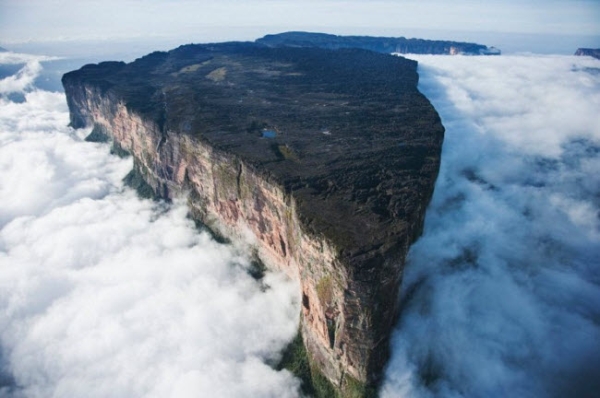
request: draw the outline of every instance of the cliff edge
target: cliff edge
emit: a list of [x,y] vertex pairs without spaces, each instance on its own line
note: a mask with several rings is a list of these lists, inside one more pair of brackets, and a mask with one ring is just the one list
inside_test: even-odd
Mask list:
[[268,266],[279,268],[300,281],[302,292],[301,334],[313,376],[321,375],[330,381],[340,396],[366,396],[376,386],[388,356],[389,337],[398,314],[398,294],[406,255],[410,244],[419,236],[439,168],[444,129],[434,108],[417,89],[416,61],[359,49],[337,49],[272,47],[251,43],[225,43],[205,45],[185,45],[168,52],[155,52],[128,64],[115,61],[86,66],[63,76],[72,127],[95,126],[93,135],[110,137],[116,147],[133,154],[135,170],[160,197],[187,196],[192,216],[229,239],[250,239],[259,256]]
[[578,48],[574,54],[574,55],[579,56],[589,56],[593,57],[597,59],[600,59],[600,49],[582,48]]
[[395,37],[351,36],[341,36],[323,33],[303,32],[285,32],[283,33],[267,35],[257,40],[257,43],[269,46],[318,47],[331,49],[350,48],[360,48],[382,53],[455,55],[500,55],[501,51],[497,48],[475,43],[440,40],[430,40],[413,38]]

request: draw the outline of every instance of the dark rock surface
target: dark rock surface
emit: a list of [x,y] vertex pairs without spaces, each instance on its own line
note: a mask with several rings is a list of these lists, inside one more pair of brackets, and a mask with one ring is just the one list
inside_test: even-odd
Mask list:
[[319,47],[331,49],[348,48],[360,48],[382,53],[421,54],[439,54],[494,55],[500,55],[500,50],[480,44],[473,43],[438,40],[428,40],[412,38],[396,37],[346,36],[340,36],[329,34],[305,32],[287,32],[279,34],[268,35],[255,42],[269,46]]
[[73,127],[95,126],[95,131],[111,135],[117,144],[133,154],[138,169],[155,191],[169,198],[174,190],[193,190],[197,217],[210,224],[215,218],[230,231],[243,224],[254,233],[260,246],[283,267],[294,267],[303,289],[302,332],[312,368],[322,373],[346,397],[377,383],[388,356],[389,337],[398,313],[398,291],[408,246],[420,235],[425,212],[439,168],[444,129],[434,108],[417,89],[418,78],[415,61],[360,49],[338,49],[271,47],[249,43],[225,43],[207,45],[186,45],[168,52],[155,52],[131,63],[109,62],[86,66],[63,77]]
[[574,55],[579,56],[590,56],[595,58],[600,59],[600,49],[582,48],[578,48]]
[[[429,102],[416,88],[418,78],[415,61],[354,49],[331,51],[308,48],[264,48],[248,44],[228,44],[208,46],[185,45],[168,53],[156,52],[129,64],[110,62],[86,66],[65,76],[65,80],[79,79],[121,97],[130,109],[156,121],[161,126],[180,133],[197,135],[214,146],[237,155],[268,173],[297,198],[307,227],[316,232],[324,233],[350,254],[364,252],[380,245],[404,229],[401,222],[390,223],[391,220],[409,220],[416,215],[415,210],[432,191],[431,176],[436,173],[443,130],[436,112]],[[275,139],[262,138],[263,127],[277,131]],[[82,127],[88,123],[74,118],[73,127]]]

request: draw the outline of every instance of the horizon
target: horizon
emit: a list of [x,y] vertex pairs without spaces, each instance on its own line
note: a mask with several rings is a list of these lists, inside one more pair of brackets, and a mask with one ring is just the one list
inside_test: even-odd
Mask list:
[[10,50],[42,52],[46,49],[55,50],[66,56],[90,55],[91,52],[109,55],[111,51],[102,47],[118,47],[118,52],[142,55],[149,51],[170,49],[182,44],[230,41],[251,41],[265,35],[291,31],[319,32],[340,35],[354,35],[399,37],[471,42],[500,48],[504,54],[529,52],[547,54],[572,54],[580,47],[600,48],[600,2],[589,0],[568,1],[564,0],[492,1],[481,4],[463,0],[449,6],[439,0],[398,2],[391,0],[368,2],[358,0],[298,1],[253,0],[249,1],[227,0],[220,2],[179,0],[167,3],[154,0],[99,1],[39,0],[22,1],[4,0],[0,3],[0,46]]
[[375,30],[347,28],[334,30],[319,29],[315,28],[303,30],[290,29],[286,30],[283,28],[268,30],[263,28],[249,29],[232,29],[227,32],[203,32],[194,37],[151,37],[147,38],[137,37],[86,39],[36,40],[8,43],[0,40],[0,47],[13,52],[64,56],[73,57],[91,55],[108,55],[121,53],[127,55],[135,53],[140,56],[153,51],[166,51],[185,44],[203,44],[235,41],[252,42],[266,35],[294,32],[324,33],[339,36],[402,37],[409,39],[417,39],[476,43],[501,49],[503,55],[528,53],[541,54],[572,55],[579,48],[600,48],[600,35],[586,35],[496,32],[448,31],[432,29],[415,29],[404,32],[396,29],[383,29]]

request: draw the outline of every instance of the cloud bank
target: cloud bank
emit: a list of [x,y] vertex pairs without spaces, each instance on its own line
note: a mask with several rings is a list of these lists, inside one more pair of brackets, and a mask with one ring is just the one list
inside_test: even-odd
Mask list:
[[[105,146],[82,142],[83,133],[67,128],[68,116],[64,94],[36,90],[31,83],[40,69],[42,58],[21,59],[26,65],[16,75],[0,81],[0,255],[0,396],[16,397],[297,397],[299,381],[286,371],[277,372],[267,365],[277,360],[283,347],[296,334],[298,322],[298,287],[280,275],[268,272],[261,284],[248,275],[249,258],[232,247],[216,243],[205,233],[199,233],[187,217],[184,204],[164,205],[138,199],[133,192],[122,187],[121,179],[132,167],[131,161],[111,156]],[[11,102],[4,94],[17,91],[24,95],[25,103]]]
[[440,174],[426,220],[424,235],[411,249],[403,286],[403,312],[393,339],[393,353],[381,392],[383,397],[485,397],[502,396],[535,397],[593,397],[600,389],[600,112],[600,61],[582,57],[505,56],[496,58],[416,56],[421,76],[420,87],[438,110],[447,129]]
[[[234,248],[218,244],[193,228],[181,203],[168,206],[140,200],[120,183],[132,162],[111,156],[105,146],[81,142],[84,132],[69,130],[64,95],[37,90],[33,85],[45,59],[10,55],[3,63],[26,64],[15,76],[0,80],[0,397],[176,397],[199,396],[230,397],[298,397],[298,381],[285,371],[279,373],[268,366],[296,332],[298,319],[297,286],[275,274],[266,275],[267,289],[247,275],[248,258]],[[591,59],[568,57],[504,57],[493,58],[420,56],[421,88],[439,110],[447,130],[441,172],[427,217],[424,235],[412,248],[405,273],[403,296],[404,309],[393,339],[393,353],[381,391],[382,397],[474,397],[507,396],[532,397],[591,396],[600,389],[600,115],[600,62]],[[9,93],[22,93],[25,102],[10,102]]]

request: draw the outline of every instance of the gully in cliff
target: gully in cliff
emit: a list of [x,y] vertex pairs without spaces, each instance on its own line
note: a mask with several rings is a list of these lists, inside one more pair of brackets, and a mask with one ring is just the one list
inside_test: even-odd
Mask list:
[[[432,105],[417,89],[416,61],[359,49],[330,50],[318,48],[274,47],[253,43],[226,43],[206,45],[185,45],[168,52],[154,52],[131,63],[109,62],[86,66],[63,77],[73,127],[96,126],[94,130],[134,157],[135,171],[159,197],[187,196],[192,216],[228,239],[240,239],[251,231],[257,253],[266,266],[280,268],[301,282],[301,340],[296,341],[299,354],[304,353],[306,387],[318,394],[329,389],[339,396],[367,396],[374,391],[388,356],[388,341],[398,313],[398,295],[407,248],[421,232],[425,210],[431,196],[438,171],[444,130]],[[264,131],[276,132],[266,138]]]

